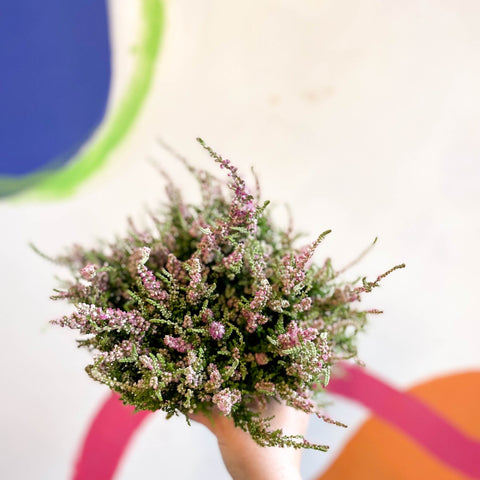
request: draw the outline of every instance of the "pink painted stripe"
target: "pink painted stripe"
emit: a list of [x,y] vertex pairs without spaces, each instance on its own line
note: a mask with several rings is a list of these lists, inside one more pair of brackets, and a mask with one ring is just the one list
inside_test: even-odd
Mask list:
[[399,429],[443,462],[473,478],[480,479],[480,443],[464,434],[445,419],[415,397],[397,390],[369,374],[363,368],[349,364],[342,364],[342,369],[346,374],[342,377],[338,376],[330,382],[327,390],[332,393],[338,394],[361,403],[372,411],[376,415]]
[[116,394],[112,393],[103,404],[90,425],[88,432],[78,456],[72,478],[76,480],[112,480],[121,458],[131,438],[140,425],[151,412],[142,411],[134,414],[133,407],[123,405]]
[[[468,437],[422,402],[409,394],[400,392],[383,382],[370,375],[363,368],[343,363],[344,377],[332,379],[328,387],[328,391],[354,400],[364,405],[379,417],[398,428],[443,462],[473,478],[480,479],[480,443]],[[151,412],[140,412],[133,415],[133,407],[127,407],[122,404],[116,394],[111,394],[105,402],[93,420],[79,454],[72,480],[112,480],[120,461],[134,433]]]

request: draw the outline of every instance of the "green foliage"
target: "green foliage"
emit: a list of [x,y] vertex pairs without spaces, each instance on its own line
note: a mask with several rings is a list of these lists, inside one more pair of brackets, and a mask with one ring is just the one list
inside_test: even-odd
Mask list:
[[185,204],[177,188],[167,179],[168,202],[159,213],[151,213],[154,229],[139,230],[130,219],[127,235],[112,244],[89,250],[76,245],[55,261],[69,267],[74,276],[65,290],[57,290],[54,299],[64,299],[76,305],[76,312],[52,322],[81,331],[79,346],[93,350],[93,363],[85,369],[91,377],[119,393],[123,401],[139,410],[163,410],[169,416],[216,409],[229,416],[260,445],[326,450],[326,446],[311,444],[301,437],[284,435],[281,430],[270,430],[270,423],[252,405],[265,405],[267,401],[280,401],[306,412],[322,416],[320,407],[313,398],[314,391],[320,390],[329,382],[331,365],[340,360],[356,357],[356,337],[365,325],[367,313],[354,307],[362,294],[377,286],[382,277],[403,266],[394,267],[373,281],[355,287],[354,282],[340,282],[329,258],[320,266],[311,262],[315,249],[330,231],[325,231],[313,243],[302,248],[295,247],[291,229],[285,232],[274,225],[269,215],[268,204],[251,194],[234,166],[200,141],[212,157],[228,174],[230,181],[227,186],[213,176],[182,161],[199,182],[203,200],[199,206]]

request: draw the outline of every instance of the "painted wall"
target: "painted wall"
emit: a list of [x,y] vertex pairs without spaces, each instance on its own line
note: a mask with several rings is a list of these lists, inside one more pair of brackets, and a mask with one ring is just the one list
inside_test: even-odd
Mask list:
[[347,369],[343,378],[333,382],[331,416],[349,424],[347,431],[312,419],[309,437],[332,446],[328,454],[306,452],[302,468],[306,479],[478,479],[480,374],[479,329],[475,286],[480,265],[477,241],[480,230],[480,161],[479,32],[477,27],[480,5],[475,0],[380,2],[267,0],[238,2],[219,0],[55,1],[33,2],[0,1],[0,223],[3,237],[0,258],[2,388],[0,477],[12,479],[134,478],[227,479],[214,438],[199,424],[189,428],[182,419],[165,420],[162,413],[133,417],[83,372],[89,355],[74,348],[74,333],[48,326],[48,320],[67,312],[69,307],[49,300],[57,271],[28,249],[29,240],[51,255],[74,242],[93,245],[97,238],[111,238],[125,229],[127,214],[143,219],[145,207],[156,205],[163,197],[162,183],[148,161],[153,157],[166,166],[193,200],[196,195],[186,174],[157,144],[160,136],[199,165],[210,162],[193,141],[199,135],[248,174],[251,164],[259,171],[265,198],[291,205],[299,228],[313,235],[330,227],[333,231],[317,256],[331,255],[337,266],[345,265],[378,234],[376,250],[351,272],[373,276],[404,260],[408,268],[388,278],[367,302],[386,312],[373,318],[360,343],[360,355],[366,364],[365,370]]

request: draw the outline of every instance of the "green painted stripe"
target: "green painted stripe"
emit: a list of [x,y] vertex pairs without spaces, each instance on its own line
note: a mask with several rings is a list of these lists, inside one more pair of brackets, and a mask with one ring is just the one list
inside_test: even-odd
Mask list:
[[11,195],[24,190],[22,197],[16,197],[17,200],[34,199],[58,199],[66,197],[74,193],[80,184],[101,168],[107,161],[109,156],[127,135],[135,120],[145,100],[152,83],[156,63],[160,48],[161,34],[164,28],[165,11],[162,0],[142,0],[142,17],[143,25],[141,37],[138,46],[135,51],[136,61],[134,72],[124,95],[110,116],[110,119],[99,127],[101,129],[96,139],[68,163],[58,170],[46,170],[23,177],[0,177],[0,195]]

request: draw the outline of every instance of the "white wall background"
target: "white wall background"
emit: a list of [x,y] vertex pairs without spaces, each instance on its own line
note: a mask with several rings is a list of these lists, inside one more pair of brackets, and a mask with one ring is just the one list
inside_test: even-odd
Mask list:
[[[2,357],[0,427],[0,477],[7,479],[67,479],[89,421],[108,393],[83,373],[89,355],[75,349],[73,333],[48,326],[47,321],[66,312],[69,307],[49,300],[57,271],[27,248],[30,240],[52,255],[73,242],[93,244],[95,239],[123,232],[127,213],[141,219],[144,206],[153,206],[163,198],[162,185],[146,159],[153,156],[174,172],[178,183],[189,190],[192,184],[155,142],[159,135],[198,164],[209,164],[209,160],[193,140],[199,135],[248,174],[251,164],[259,171],[265,198],[291,204],[298,227],[313,235],[327,228],[334,229],[317,256],[331,255],[338,266],[345,264],[378,235],[380,241],[367,259],[352,272],[374,275],[397,263],[406,262],[408,268],[389,277],[370,297],[368,304],[385,310],[385,315],[374,317],[360,343],[360,354],[370,371],[402,389],[432,377],[479,367],[477,283],[479,270],[480,200],[480,95],[479,28],[480,4],[474,0],[355,1],[351,0],[243,0],[171,0],[166,2],[166,30],[153,88],[132,131],[112,156],[107,167],[70,199],[52,203],[0,202],[1,241],[0,270]],[[227,479],[214,440],[202,426],[187,427],[182,420],[167,421],[158,413],[139,431],[117,475],[118,480],[138,478]],[[114,62],[114,82],[110,106],[119,98],[132,70],[132,51],[140,21],[135,2],[110,1]],[[368,413],[352,403],[339,401],[332,414],[352,425],[348,431],[314,423],[310,436],[334,446],[329,454],[305,454],[304,473],[307,479],[327,466]]]

